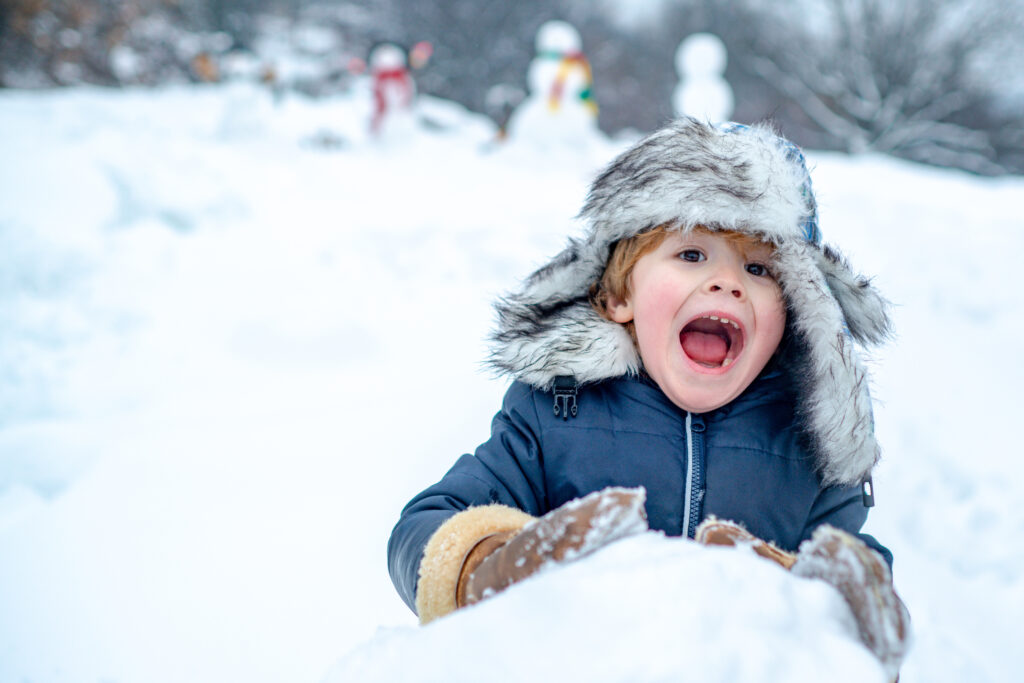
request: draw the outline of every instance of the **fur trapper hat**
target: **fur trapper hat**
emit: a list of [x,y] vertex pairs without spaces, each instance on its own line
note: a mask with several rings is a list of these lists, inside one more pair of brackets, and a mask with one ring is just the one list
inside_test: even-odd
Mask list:
[[888,305],[866,278],[853,272],[836,251],[822,244],[809,174],[799,149],[763,125],[711,124],[684,117],[648,136],[615,159],[593,183],[580,216],[587,227],[582,237],[570,238],[568,246],[546,265],[531,274],[520,290],[497,301],[497,328],[492,336],[490,364],[502,373],[541,389],[550,389],[556,376],[570,375],[582,384],[639,372],[642,361],[625,326],[602,318],[589,303],[589,288],[601,278],[615,243],[665,223],[685,232],[697,226],[748,233],[776,246],[774,270],[787,304],[787,355],[784,364],[795,379],[799,417],[824,484],[856,484],[868,476],[880,453],[874,435],[868,374],[853,343],[880,344],[889,335]]

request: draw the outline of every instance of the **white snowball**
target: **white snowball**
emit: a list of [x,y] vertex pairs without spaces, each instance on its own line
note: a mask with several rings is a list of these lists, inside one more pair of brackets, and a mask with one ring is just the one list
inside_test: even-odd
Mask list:
[[581,39],[577,30],[570,24],[564,21],[555,20],[547,22],[540,27],[537,33],[535,44],[537,53],[550,52],[565,53],[581,51]]
[[708,33],[698,33],[688,36],[678,47],[675,58],[676,70],[682,78],[693,76],[713,74],[720,75],[724,73],[727,61],[727,51],[722,41],[715,35]]
[[388,43],[383,43],[374,48],[369,57],[369,64],[371,68],[384,69],[392,69],[401,68],[406,65],[406,59],[404,51],[396,45]]

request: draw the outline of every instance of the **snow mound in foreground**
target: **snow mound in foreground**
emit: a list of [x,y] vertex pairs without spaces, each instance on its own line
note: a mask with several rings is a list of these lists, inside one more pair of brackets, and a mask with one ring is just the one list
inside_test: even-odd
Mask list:
[[422,627],[380,630],[372,640],[349,653],[327,676],[325,683],[352,681],[515,681],[528,680],[760,682],[775,681],[883,681],[885,677],[872,655],[859,644],[851,615],[839,594],[822,582],[798,578],[744,549],[707,548],[652,532],[619,541],[583,561],[549,569],[494,598]]

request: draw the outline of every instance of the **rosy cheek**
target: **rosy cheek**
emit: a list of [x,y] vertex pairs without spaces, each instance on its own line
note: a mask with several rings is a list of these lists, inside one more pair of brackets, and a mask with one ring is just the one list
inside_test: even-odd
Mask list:
[[663,309],[671,306],[674,300],[678,300],[680,295],[678,287],[667,281],[661,281],[648,288],[648,300],[653,308]]
[[776,309],[769,318],[770,322],[770,329],[772,333],[772,337],[776,339],[776,343],[781,340],[784,332],[786,320],[786,310],[784,305],[780,302]]

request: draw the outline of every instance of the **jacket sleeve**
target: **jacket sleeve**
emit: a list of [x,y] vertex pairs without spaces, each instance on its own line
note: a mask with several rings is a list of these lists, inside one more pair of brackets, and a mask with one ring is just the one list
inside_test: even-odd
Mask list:
[[436,566],[443,560],[461,566],[461,560],[479,537],[497,531],[520,528],[532,516],[539,516],[547,512],[540,444],[537,435],[537,417],[532,388],[515,382],[506,394],[502,408],[492,421],[490,438],[471,455],[463,455],[439,481],[413,498],[403,510],[388,542],[388,562],[391,578],[404,602],[425,621],[422,600],[418,600],[421,565],[430,543],[430,575],[437,574]]
[[867,517],[869,508],[864,505],[860,486],[834,486],[821,490],[814,502],[802,534],[802,540],[810,539],[815,529],[822,524],[827,524],[855,535],[883,557],[891,569],[893,564],[893,556],[889,549],[882,545],[872,535],[859,533]]

